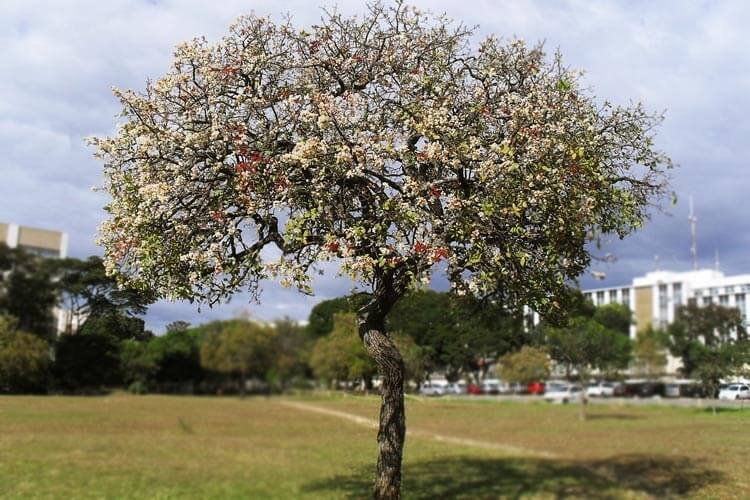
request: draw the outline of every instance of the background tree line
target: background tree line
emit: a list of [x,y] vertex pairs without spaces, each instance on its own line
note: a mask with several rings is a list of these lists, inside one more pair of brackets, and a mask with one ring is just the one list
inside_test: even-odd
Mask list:
[[[179,320],[169,325],[165,334],[157,336],[146,330],[142,316],[155,298],[128,288],[122,289],[106,275],[100,258],[76,259],[45,259],[24,251],[0,245],[0,393],[53,392],[95,393],[109,388],[124,387],[134,391],[185,392],[243,391],[246,385],[240,382],[251,378],[263,379],[266,387],[285,388],[295,376],[310,377],[310,372],[305,362],[306,330],[291,320],[283,319],[270,324],[263,324],[244,319],[217,321],[194,327]],[[61,321],[56,314],[56,309],[65,311]]]
[[[192,326],[182,320],[171,323],[163,335],[155,335],[144,327],[143,315],[154,298],[127,288],[121,289],[105,274],[101,259],[47,259],[0,245],[0,392],[94,392],[113,387],[125,387],[137,392],[244,392],[251,380],[259,390],[285,390],[294,386],[308,386],[313,378],[328,386],[372,388],[376,367],[357,337],[356,311],[366,300],[357,294],[319,302],[311,311],[306,327],[286,318],[267,324],[240,318]],[[595,307],[572,289],[564,305],[567,315],[533,325],[523,311],[509,309],[502,304],[430,290],[411,291],[387,316],[386,329],[398,345],[405,361],[407,378],[417,386],[437,372],[452,381],[461,380],[478,383],[488,375],[519,383],[545,379],[553,363],[559,374],[584,382],[592,378],[619,378],[627,367],[630,374],[654,380],[665,374],[668,353],[682,361],[682,375],[700,380],[706,395],[713,394],[720,381],[743,375],[750,350],[740,311],[715,305],[699,306],[693,303],[677,308],[674,322],[663,329],[647,328],[630,341],[631,311],[618,304]],[[58,336],[55,308],[67,310]]]

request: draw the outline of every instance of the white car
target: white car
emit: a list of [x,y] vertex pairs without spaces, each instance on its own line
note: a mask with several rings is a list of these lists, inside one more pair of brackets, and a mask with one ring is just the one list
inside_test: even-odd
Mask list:
[[467,384],[464,382],[457,382],[449,384],[447,393],[459,395],[467,393]]
[[452,392],[451,384],[445,380],[434,380],[430,381],[428,380],[423,383],[419,391],[421,395],[430,396],[441,396]]
[[481,384],[481,392],[484,394],[499,394],[501,391],[501,384],[500,380],[496,379],[485,379]]
[[750,399],[750,386],[743,384],[731,384],[719,391],[718,398],[722,400],[731,400]]
[[565,404],[571,402],[576,402],[580,401],[582,393],[581,388],[576,385],[569,384],[567,385],[563,385],[557,386],[545,392],[544,397],[546,401]]
[[601,383],[593,384],[589,385],[586,392],[588,397],[613,397],[615,389],[615,383],[609,382],[599,382]]

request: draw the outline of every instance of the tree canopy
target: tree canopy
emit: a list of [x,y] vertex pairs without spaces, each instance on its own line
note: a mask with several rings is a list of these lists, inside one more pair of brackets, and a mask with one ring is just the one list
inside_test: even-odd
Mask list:
[[240,391],[244,394],[246,377],[254,375],[264,377],[271,364],[271,347],[273,332],[271,328],[252,321],[237,319],[212,323],[213,331],[205,335],[200,351],[200,363],[206,369],[225,374],[238,375],[241,382]]
[[568,325],[564,327],[549,327],[545,330],[547,342],[550,349],[550,354],[554,360],[576,369],[580,378],[585,382],[591,370],[599,370],[605,374],[610,371],[626,368],[630,359],[632,346],[629,337],[623,335],[590,318],[576,317],[571,319]]
[[544,381],[550,376],[550,361],[549,356],[546,350],[540,348],[529,346],[524,346],[519,351],[507,354],[501,358],[496,368],[498,374],[504,381],[517,382],[524,384],[529,384],[533,382]]
[[[309,31],[251,15],[240,18],[221,41],[212,44],[201,38],[177,46],[170,72],[147,85],[145,91],[118,90],[124,121],[114,137],[91,139],[106,166],[104,190],[112,196],[101,235],[109,271],[162,295],[214,302],[241,288],[257,291],[259,280],[270,275],[310,292],[309,272],[316,262],[337,258],[344,272],[364,283],[405,289],[443,261],[454,290],[482,295],[501,293],[542,310],[555,303],[555,294],[587,267],[590,257],[585,242],[595,232],[626,234],[644,222],[648,202],[663,192],[669,160],[654,148],[652,132],[659,119],[638,106],[620,107],[594,99],[580,79],[580,73],[566,67],[558,54],[548,59],[541,47],[489,37],[474,47],[470,29],[398,4],[390,8],[375,4],[363,18],[345,18],[334,12]],[[274,254],[261,251],[272,244],[280,250]]]
[[78,325],[82,324],[86,318],[93,316],[105,316],[115,312],[120,315],[129,317],[145,313],[147,306],[154,300],[151,294],[145,294],[131,288],[124,288],[118,287],[114,279],[106,275],[104,266],[100,257],[92,256],[85,260],[70,258],[49,261],[49,265],[53,271],[59,304],[67,313],[70,319],[65,331],[72,332],[75,328],[73,324]]
[[[419,362],[425,370],[444,369],[450,379],[475,374],[489,366],[486,362],[520,347],[525,340],[520,312],[508,310],[505,305],[494,301],[481,302],[470,296],[458,296],[449,293],[426,289],[419,289],[407,293],[386,316],[386,330],[390,333],[397,333],[403,338],[401,344],[413,344],[419,350],[412,350],[412,354],[418,353]],[[307,328],[312,336],[327,335],[332,330],[334,314],[341,312],[355,312],[363,304],[362,294],[325,300],[319,303],[311,311]]]
[[616,303],[610,303],[595,308],[593,316],[593,319],[611,330],[619,332],[626,336],[630,336],[630,328],[633,323],[632,313],[628,306]]
[[671,353],[682,360],[682,374],[700,380],[705,394],[712,398],[722,380],[729,380],[742,374],[750,354],[750,343],[742,315],[738,309],[714,304],[699,306],[693,301],[676,309],[674,322],[667,327],[668,343]]
[[363,381],[366,387],[370,388],[372,378],[376,371],[375,364],[359,340],[356,316],[352,313],[336,313],[334,317],[334,325],[331,333],[317,340],[312,350],[310,358],[310,365],[317,376],[330,382]]
[[651,327],[638,332],[633,346],[634,362],[635,372],[650,379],[655,379],[663,374],[668,362],[667,354],[669,342],[667,334],[665,331]]
[[53,340],[56,331],[55,318],[53,314],[53,309],[57,302],[56,291],[56,286],[53,282],[53,274],[49,261],[18,248],[8,248],[4,243],[0,243],[0,314],[12,316],[17,320],[19,329],[36,335],[47,341]]
[[43,391],[45,390],[51,364],[50,348],[47,342],[35,335],[17,329],[18,321],[14,318],[0,314],[0,392],[9,392],[13,393]]

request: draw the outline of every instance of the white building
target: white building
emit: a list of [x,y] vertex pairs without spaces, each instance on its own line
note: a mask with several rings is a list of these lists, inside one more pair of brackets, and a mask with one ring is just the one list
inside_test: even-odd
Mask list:
[[[618,303],[628,306],[633,312],[635,322],[630,331],[631,339],[635,339],[637,333],[651,326],[663,328],[674,320],[676,308],[687,304],[689,300],[695,300],[698,305],[717,304],[728,307],[739,308],[746,326],[750,326],[747,313],[747,296],[750,292],[750,274],[727,276],[716,270],[705,269],[684,272],[660,271],[650,272],[644,276],[634,278],[631,285],[583,290],[583,294],[597,306],[612,303]],[[679,359],[668,356],[667,373],[676,373],[681,366]]]
[[0,243],[4,243],[11,248],[21,248],[29,252],[37,254],[44,257],[61,258],[67,257],[68,243],[68,235],[62,232],[44,229],[34,228],[19,225],[0,222]]
[[750,274],[727,276],[716,270],[704,269],[684,272],[660,271],[650,272],[644,276],[634,278],[631,284],[623,286],[600,288],[583,290],[584,296],[592,301],[596,306],[612,303],[619,303],[627,306],[633,311],[635,323],[631,328],[631,338],[635,338],[636,333],[650,326],[663,327],[674,320],[676,307],[684,305],[691,299],[695,299],[698,305],[705,305],[713,303],[725,306],[738,308],[747,324],[748,320],[746,304],[747,300],[746,296],[750,291]]
[[[16,224],[0,222],[0,242],[11,248],[19,248],[31,253],[47,258],[66,258],[68,250],[68,235],[64,232],[23,226]],[[54,313],[57,319],[57,331],[62,332],[73,320],[70,316],[70,312],[55,307]]]

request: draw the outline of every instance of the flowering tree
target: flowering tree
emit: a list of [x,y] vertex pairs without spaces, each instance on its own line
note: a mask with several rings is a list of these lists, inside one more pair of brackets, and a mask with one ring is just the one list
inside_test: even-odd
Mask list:
[[404,436],[403,361],[383,327],[385,315],[410,287],[429,278],[433,269],[445,269],[454,292],[526,303],[542,312],[558,306],[556,295],[589,265],[588,238],[601,233],[628,234],[646,220],[648,203],[663,192],[669,160],[652,147],[652,129],[659,120],[638,106],[625,108],[597,102],[580,84],[580,75],[564,67],[559,57],[547,58],[540,47],[488,38],[476,47],[470,43],[471,31],[442,17],[427,16],[398,2],[390,7],[374,4],[363,17],[345,18],[334,12],[308,31],[252,15],[240,18],[223,40],[213,44],[199,38],[177,47],[171,71],[139,92],[115,91],[122,103],[124,121],[115,136],[91,140],[105,164],[105,190],[112,197],[101,233],[108,269],[132,285],[152,289],[164,297],[216,303],[239,289],[257,293],[261,281],[272,276],[311,294],[311,275],[320,261],[334,260],[371,295],[358,313],[359,335],[383,375],[375,497],[398,497]]

